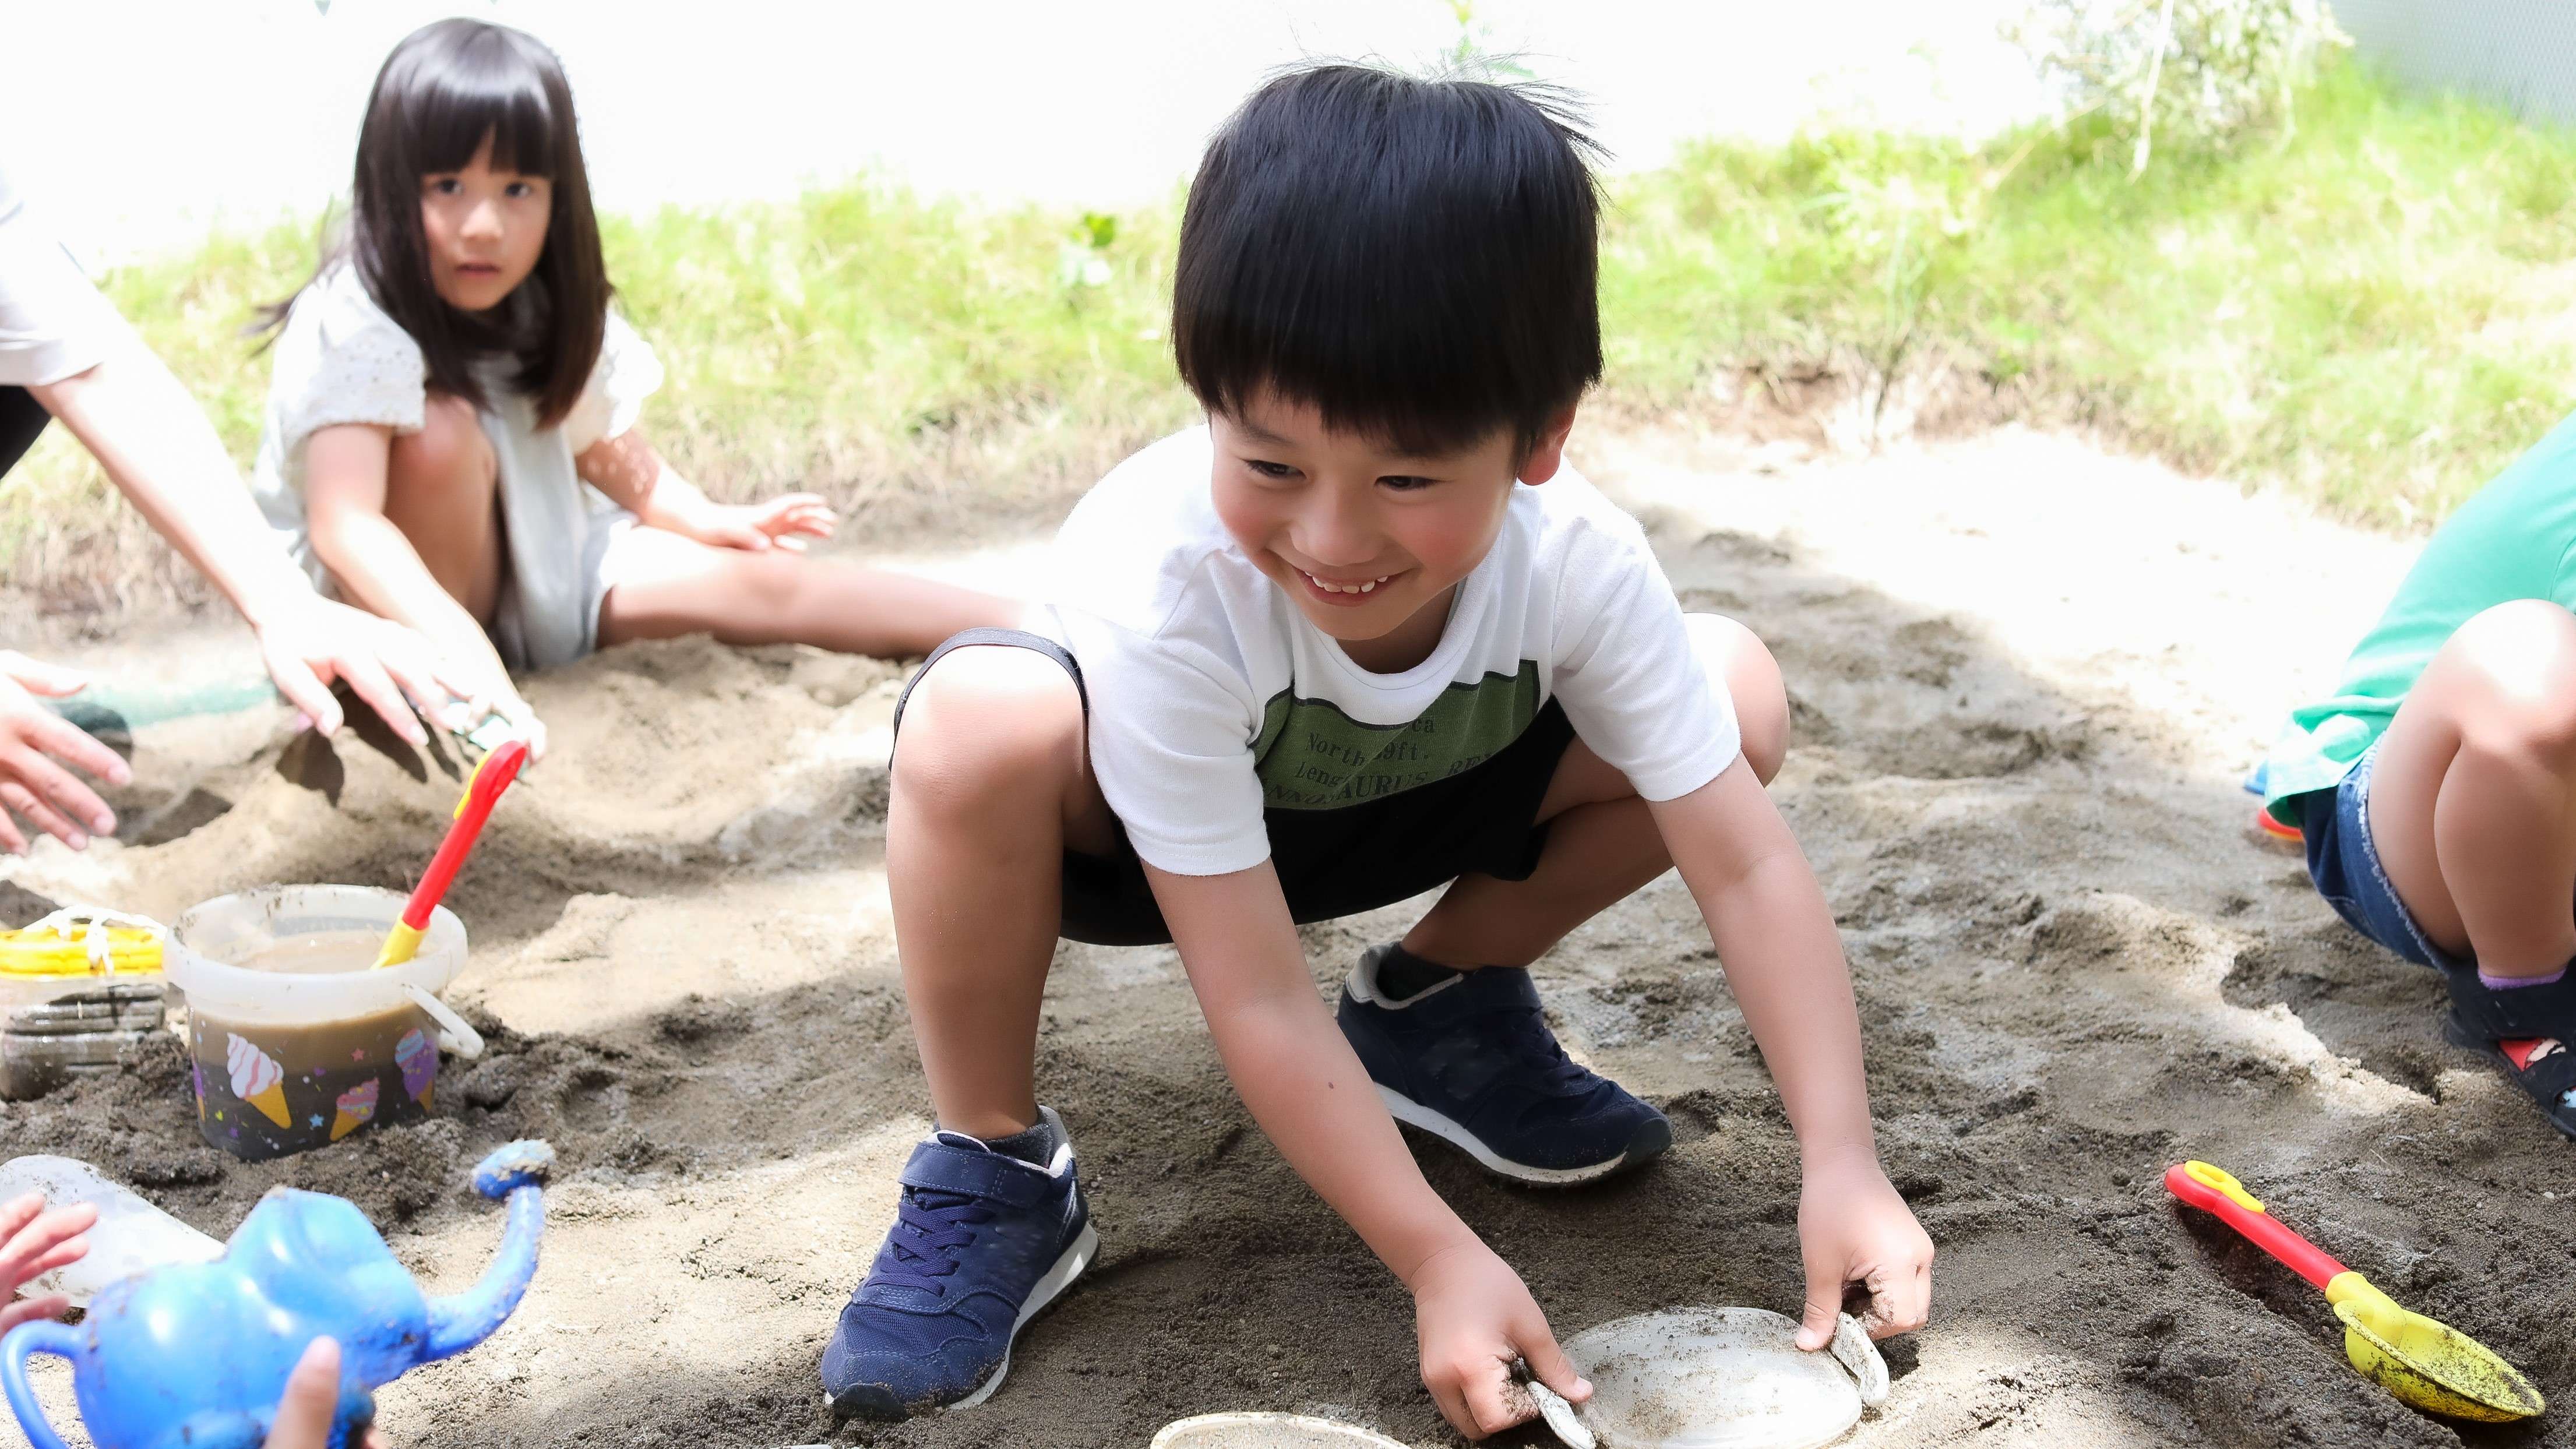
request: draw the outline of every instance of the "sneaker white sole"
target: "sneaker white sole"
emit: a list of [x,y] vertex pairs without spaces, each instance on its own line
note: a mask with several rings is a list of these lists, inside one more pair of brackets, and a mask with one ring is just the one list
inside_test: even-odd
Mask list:
[[1541,1186],[1566,1186],[1590,1182],[1615,1174],[1627,1163],[1629,1154],[1625,1151],[1607,1163],[1571,1169],[1549,1169],[1513,1162],[1496,1154],[1461,1125],[1379,1083],[1375,1090],[1395,1120],[1436,1136],[1470,1155],[1489,1171],[1516,1182]]
[[1063,1292],[1079,1277],[1097,1253],[1098,1233],[1088,1221],[1082,1231],[1046,1275],[1038,1281],[1016,1319],[1003,1358],[990,1377],[969,1396],[943,1407],[942,1412],[953,1412],[980,1406],[998,1390],[1010,1367],[1017,1336],[1024,1326]]
[[[948,1413],[980,1406],[998,1390],[1009,1370],[1018,1335],[1028,1322],[1070,1287],[1096,1256],[1099,1239],[1096,1230],[1088,1221],[1080,1234],[1032,1289],[1013,1325],[1003,1358],[988,1378],[966,1397],[938,1407],[930,1412]],[[826,1413],[833,1412],[833,1398],[828,1394],[823,1398]]]

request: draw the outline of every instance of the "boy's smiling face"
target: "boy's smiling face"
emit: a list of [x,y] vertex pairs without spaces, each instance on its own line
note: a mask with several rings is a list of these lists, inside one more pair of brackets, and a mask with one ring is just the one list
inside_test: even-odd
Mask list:
[[1264,392],[1235,414],[1209,414],[1214,451],[1213,497],[1217,513],[1236,543],[1263,573],[1283,588],[1314,626],[1341,643],[1353,662],[1373,672],[1398,672],[1426,659],[1440,641],[1452,590],[1484,559],[1500,529],[1515,481],[1543,484],[1559,467],[1575,410],[1559,414],[1516,469],[1513,431],[1499,427],[1476,445],[1447,453],[1413,456],[1369,436],[1327,430],[1316,408]]

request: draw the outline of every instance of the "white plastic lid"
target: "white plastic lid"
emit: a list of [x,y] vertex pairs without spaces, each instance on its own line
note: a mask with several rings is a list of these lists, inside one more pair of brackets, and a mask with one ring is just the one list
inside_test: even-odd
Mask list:
[[1761,1308],[1689,1308],[1614,1320],[1565,1340],[1562,1349],[1595,1390],[1579,1412],[1604,1449],[1816,1449],[1840,1437],[1858,1421],[1864,1406],[1864,1389],[1837,1354],[1864,1357],[1864,1371],[1876,1365],[1873,1402],[1885,1395],[1885,1369],[1863,1334],[1832,1351],[1800,1352],[1794,1345],[1797,1322]]

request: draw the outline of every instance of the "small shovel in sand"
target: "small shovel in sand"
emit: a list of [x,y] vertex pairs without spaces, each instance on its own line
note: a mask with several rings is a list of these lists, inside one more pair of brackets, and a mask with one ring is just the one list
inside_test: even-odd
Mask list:
[[524,741],[510,738],[479,759],[454,814],[452,825],[384,944],[374,965],[380,969],[409,962],[418,950],[433,913],[472,848],[494,806],[527,761],[528,749]]
[[2164,1180],[2169,1193],[2189,1205],[2212,1213],[2270,1255],[2324,1291],[2346,1329],[2346,1352],[2354,1367],[2408,1404],[2431,1413],[2481,1422],[2504,1422],[2536,1417],[2547,1407],[2541,1394],[2519,1371],[2476,1341],[2440,1323],[2400,1307],[2369,1282],[2278,1221],[2230,1174],[2205,1162],[2189,1161],[2169,1168]]

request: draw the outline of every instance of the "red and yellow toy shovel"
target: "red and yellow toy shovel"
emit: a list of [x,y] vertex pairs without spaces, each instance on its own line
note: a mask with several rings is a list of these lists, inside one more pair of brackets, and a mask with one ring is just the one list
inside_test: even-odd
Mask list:
[[2356,1369],[2409,1404],[2435,1414],[2483,1422],[2504,1422],[2536,1417],[2547,1407],[2541,1394],[2519,1371],[2476,1341],[2440,1323],[2400,1307],[2368,1281],[2274,1218],[2233,1176],[2209,1163],[2190,1161],[2169,1168],[2164,1180],[2169,1192],[2186,1204],[2213,1213],[2272,1257],[2324,1291],[2346,1330],[2346,1353]]
[[526,742],[512,738],[500,744],[477,763],[456,809],[450,829],[383,946],[375,964],[378,969],[409,962],[418,949],[433,912],[459,870],[503,791],[512,783],[527,760]]

